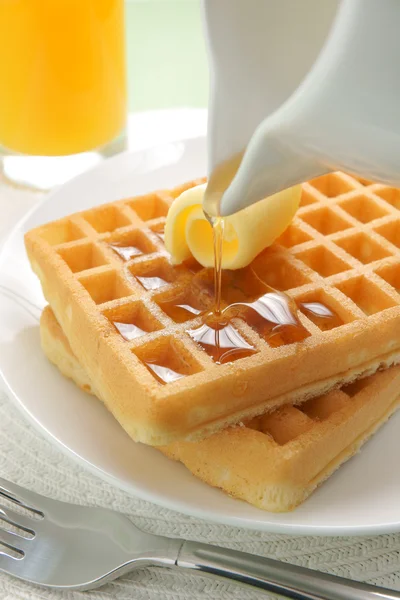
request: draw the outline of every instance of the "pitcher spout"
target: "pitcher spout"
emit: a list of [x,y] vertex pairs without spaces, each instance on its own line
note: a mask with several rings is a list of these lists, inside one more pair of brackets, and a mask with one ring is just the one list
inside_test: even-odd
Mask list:
[[[261,124],[252,138],[246,150],[234,176],[222,195],[220,203],[220,216],[227,216],[243,209],[260,200],[277,192],[329,172],[331,169],[314,157],[309,155],[296,146],[295,142],[291,142],[285,138],[269,135]],[[229,160],[225,165],[229,170]]]

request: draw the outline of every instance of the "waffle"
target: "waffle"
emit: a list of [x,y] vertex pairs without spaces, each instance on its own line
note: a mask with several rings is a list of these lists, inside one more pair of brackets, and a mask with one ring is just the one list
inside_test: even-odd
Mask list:
[[[211,307],[210,272],[193,263],[172,268],[160,235],[168,208],[176,196],[199,181],[174,189],[103,205],[39,227],[26,234],[26,246],[33,269],[40,278],[44,292],[79,361],[98,389],[107,406],[133,439],[153,445],[164,445],[182,438],[190,440],[200,439],[231,424],[262,414],[286,403],[295,404],[400,361],[400,212],[400,192],[387,186],[359,180],[342,173],[333,173],[304,184],[301,207],[292,223],[279,240],[239,273],[224,272],[223,300],[226,304],[246,295],[246,285],[254,278],[287,293],[300,303],[320,301],[337,313],[338,318],[327,325],[300,311],[299,316],[309,335],[304,341],[273,347],[243,320],[235,320],[232,325],[254,352],[231,363],[219,365],[188,335],[187,330],[200,325],[200,317],[177,323],[164,308],[171,297],[179,297],[183,305],[190,304],[201,310]],[[112,322],[132,323],[146,334],[127,342]],[[180,375],[166,385],[159,384],[153,364]],[[120,243],[142,252],[122,258],[116,249]]]
[[[283,406],[268,414],[254,419],[246,424],[216,433],[207,439],[197,442],[178,441],[160,449],[166,455],[185,464],[192,473],[207,483],[265,510],[277,512],[292,510],[307,498],[317,486],[331,475],[339,466],[353,455],[399,406],[400,367],[397,366],[306,402],[301,407]],[[72,352],[67,340],[51,309],[47,307],[41,317],[41,334],[43,351],[65,376],[72,378],[81,388],[90,393],[96,393],[95,388]]]

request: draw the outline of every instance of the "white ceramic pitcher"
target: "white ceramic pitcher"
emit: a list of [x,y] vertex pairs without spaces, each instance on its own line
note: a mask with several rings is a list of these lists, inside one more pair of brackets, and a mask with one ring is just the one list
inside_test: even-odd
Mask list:
[[209,115],[209,172],[234,155],[246,149],[238,171],[223,196],[220,208],[222,215],[228,215],[282,189],[324,173],[339,169],[400,187],[400,0],[252,0],[204,0],[205,27],[208,43],[211,80]]

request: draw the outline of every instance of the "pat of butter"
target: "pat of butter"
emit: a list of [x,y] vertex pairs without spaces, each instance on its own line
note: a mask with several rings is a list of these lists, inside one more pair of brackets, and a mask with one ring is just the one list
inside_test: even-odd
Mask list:
[[[260,252],[273,243],[276,238],[280,236],[290,223],[299,206],[302,186],[298,185],[268,197],[225,219],[222,265],[224,269],[238,269],[249,265]],[[170,254],[174,264],[179,264],[192,256],[204,267],[212,267],[214,263],[213,240],[212,229],[203,212],[202,205],[206,184],[188,189],[175,199],[168,213],[165,229],[165,247]]]

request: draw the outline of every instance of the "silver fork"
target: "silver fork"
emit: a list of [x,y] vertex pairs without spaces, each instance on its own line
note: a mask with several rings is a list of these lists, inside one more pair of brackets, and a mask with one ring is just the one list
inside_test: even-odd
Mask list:
[[138,528],[125,516],[107,509],[78,506],[47,498],[0,478],[0,549],[0,570],[31,583],[53,588],[73,590],[88,590],[102,585],[136,568],[152,566],[189,569],[205,574],[223,577],[295,600],[400,600],[400,592],[393,591],[321,573],[304,568],[241,552],[196,542],[184,541],[145,533]]

